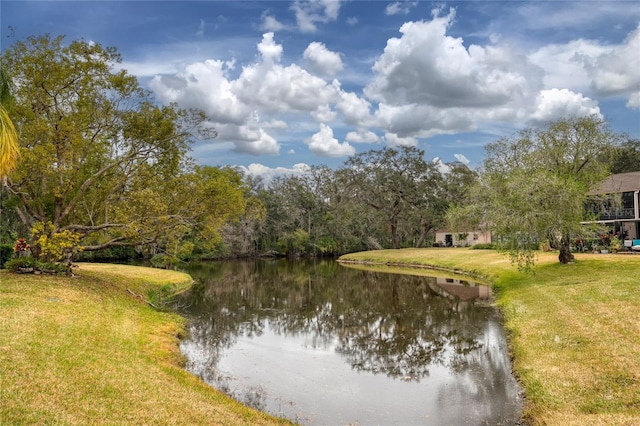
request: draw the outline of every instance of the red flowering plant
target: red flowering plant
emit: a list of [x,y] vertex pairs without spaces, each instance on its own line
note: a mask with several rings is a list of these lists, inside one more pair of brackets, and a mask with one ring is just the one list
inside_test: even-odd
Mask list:
[[18,253],[19,252],[25,252],[30,250],[30,246],[24,238],[19,238],[16,242],[14,246],[14,252]]

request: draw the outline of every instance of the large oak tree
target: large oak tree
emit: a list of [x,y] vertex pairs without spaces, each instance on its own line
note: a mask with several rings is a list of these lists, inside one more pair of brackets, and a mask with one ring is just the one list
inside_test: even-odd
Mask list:
[[[121,58],[116,49],[80,39],[66,44],[64,38],[44,35],[17,42],[4,52],[1,63],[10,71],[14,84],[11,112],[20,137],[21,162],[19,167],[6,181],[3,189],[12,197],[10,203],[27,229],[40,229],[34,236],[34,256],[40,255],[39,241],[70,234],[81,239],[80,249],[96,250],[108,247],[157,243],[168,236],[180,237],[189,233],[199,224],[199,232],[215,230],[225,216],[220,199],[212,196],[214,182],[220,182],[220,175],[207,169],[186,169],[188,147],[195,134],[200,138],[215,137],[215,132],[205,126],[205,117],[201,112],[181,109],[175,105],[157,106],[149,92],[142,89],[137,80],[120,67]],[[214,201],[219,208],[208,209]]]
[[346,186],[352,196],[368,207],[378,212],[385,219],[390,235],[392,248],[400,248],[402,239],[403,229],[416,228],[414,235],[417,239],[413,245],[420,246],[426,239],[427,234],[440,224],[446,209],[446,202],[442,192],[442,177],[433,163],[424,161],[424,151],[414,147],[403,146],[396,148],[385,148],[381,150],[373,150],[353,156],[345,162]]

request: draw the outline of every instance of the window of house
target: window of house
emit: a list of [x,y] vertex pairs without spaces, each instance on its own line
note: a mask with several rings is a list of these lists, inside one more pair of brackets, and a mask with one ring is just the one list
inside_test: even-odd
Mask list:
[[634,193],[632,192],[623,192],[622,195],[622,208],[625,209],[630,209],[634,208]]

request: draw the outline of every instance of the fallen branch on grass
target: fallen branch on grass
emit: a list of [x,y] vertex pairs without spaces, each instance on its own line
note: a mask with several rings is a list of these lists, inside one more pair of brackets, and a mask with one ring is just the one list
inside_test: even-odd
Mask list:
[[135,297],[138,298],[156,309],[158,309],[158,307],[150,301],[137,294],[131,290],[127,288],[127,291]]

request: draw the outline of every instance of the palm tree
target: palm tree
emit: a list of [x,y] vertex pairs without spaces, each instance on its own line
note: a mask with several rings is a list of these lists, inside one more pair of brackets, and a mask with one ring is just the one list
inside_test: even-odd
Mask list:
[[0,67],[0,178],[4,181],[11,172],[16,169],[19,152],[19,145],[18,134],[5,106],[11,100],[10,85],[10,79]]

